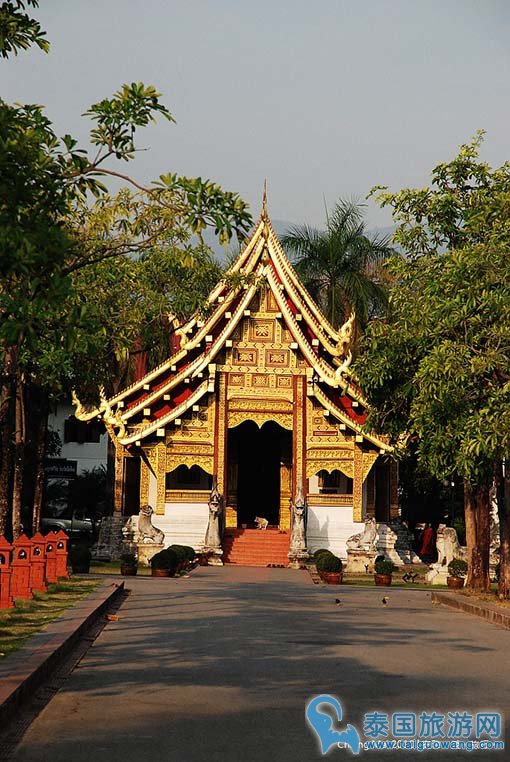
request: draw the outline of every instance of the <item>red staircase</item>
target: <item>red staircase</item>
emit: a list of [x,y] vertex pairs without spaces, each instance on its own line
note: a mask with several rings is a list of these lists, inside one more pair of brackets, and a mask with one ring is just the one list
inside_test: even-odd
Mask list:
[[223,563],[249,566],[263,566],[276,565],[287,566],[289,562],[288,555],[290,544],[290,531],[281,531],[277,528],[268,528],[267,530],[226,528],[224,536],[223,545]]

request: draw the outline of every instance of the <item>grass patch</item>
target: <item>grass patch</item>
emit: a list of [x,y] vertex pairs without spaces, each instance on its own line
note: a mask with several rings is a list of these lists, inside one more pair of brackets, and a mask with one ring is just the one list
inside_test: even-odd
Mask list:
[[498,590],[497,585],[491,585],[491,593],[481,593],[466,589],[458,590],[454,592],[464,595],[466,597],[471,599],[494,604],[508,608],[510,607],[510,600],[499,598],[497,590]]
[[[447,585],[435,585],[420,583],[407,583],[400,581],[396,581],[392,580],[391,588],[421,590],[425,590],[430,592],[436,590],[448,590]],[[380,590],[389,589],[388,587],[377,587],[372,579],[346,579],[344,575],[342,585],[353,586],[358,586],[369,587]]]
[[48,586],[48,593],[36,592],[33,600],[16,599],[16,608],[0,610],[0,655],[2,659],[21,647],[36,633],[42,630],[46,625],[59,617],[65,610],[90,594],[92,590],[100,584],[100,580],[81,580],[60,581]]

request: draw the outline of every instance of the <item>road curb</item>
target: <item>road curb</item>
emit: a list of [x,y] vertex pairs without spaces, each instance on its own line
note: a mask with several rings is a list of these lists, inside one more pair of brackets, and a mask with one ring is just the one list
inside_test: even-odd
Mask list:
[[12,655],[0,668],[0,729],[4,727],[19,706],[30,696],[69,653],[83,634],[120,598],[124,595],[124,582],[117,583],[105,583],[83,600],[64,612],[62,616],[48,625],[45,630],[34,635],[27,644]]
[[433,603],[437,603],[480,617],[491,623],[510,629],[510,610],[489,602],[481,601],[470,599],[466,596],[450,593],[432,591],[431,598]]

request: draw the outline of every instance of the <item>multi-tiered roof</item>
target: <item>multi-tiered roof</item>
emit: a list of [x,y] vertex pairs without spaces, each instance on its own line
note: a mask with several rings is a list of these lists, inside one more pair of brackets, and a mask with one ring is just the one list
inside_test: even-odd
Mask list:
[[303,286],[283,250],[270,222],[264,201],[262,213],[248,242],[225,276],[208,296],[206,318],[195,315],[175,331],[181,346],[169,359],[111,398],[103,400],[97,409],[86,411],[75,397],[76,414],[82,421],[101,416],[112,434],[121,445],[131,445],[153,437],[163,436],[166,425],[176,422],[197,406],[205,396],[216,392],[218,363],[225,348],[231,347],[233,334],[241,320],[250,315],[250,305],[258,290],[263,286],[271,291],[279,310],[275,316],[282,320],[293,339],[290,348],[301,353],[309,367],[309,392],[341,425],[364,437],[378,448],[389,450],[387,443],[374,434],[365,432],[362,428],[366,417],[364,400],[348,371],[351,358],[350,346],[352,335],[354,315],[337,331],[330,325]]

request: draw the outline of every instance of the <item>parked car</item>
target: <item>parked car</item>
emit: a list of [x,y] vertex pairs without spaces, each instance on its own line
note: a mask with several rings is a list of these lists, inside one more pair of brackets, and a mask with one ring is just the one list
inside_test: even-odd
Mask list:
[[96,529],[96,522],[82,510],[75,510],[71,513],[58,513],[57,511],[48,509],[46,517],[41,518],[41,530],[45,532],[62,530],[72,538],[89,536],[87,537],[92,537]]

